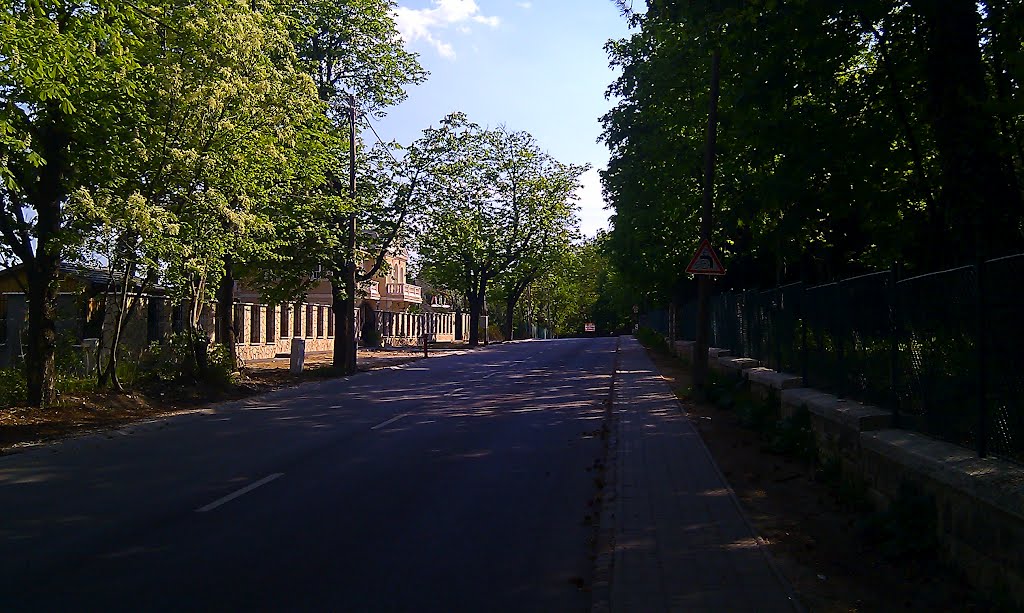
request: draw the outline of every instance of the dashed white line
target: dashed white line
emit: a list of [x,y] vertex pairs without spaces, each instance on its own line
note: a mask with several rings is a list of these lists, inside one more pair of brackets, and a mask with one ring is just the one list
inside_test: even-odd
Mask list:
[[210,511],[247,493],[270,482],[275,480],[283,475],[283,473],[275,473],[236,491],[213,502],[203,507],[199,508],[196,512],[203,513]]
[[377,430],[393,423],[401,419],[407,415],[402,414],[385,421],[372,427],[371,430]]

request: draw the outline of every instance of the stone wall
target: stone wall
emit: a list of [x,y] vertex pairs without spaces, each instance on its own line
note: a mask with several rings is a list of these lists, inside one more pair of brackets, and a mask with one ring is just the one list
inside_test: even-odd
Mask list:
[[[946,560],[960,568],[975,586],[998,599],[1024,609],[1024,467],[993,457],[980,458],[974,451],[918,433],[893,427],[890,411],[801,386],[801,378],[759,367],[753,359],[729,357],[725,351],[712,350],[711,367],[722,374],[743,379],[755,395],[776,399],[777,418],[808,410],[820,460],[838,467],[843,479],[863,489],[868,499],[879,511],[912,496],[920,508],[920,522],[933,527],[934,535]],[[692,359],[692,341],[679,341],[674,348],[686,358]]]

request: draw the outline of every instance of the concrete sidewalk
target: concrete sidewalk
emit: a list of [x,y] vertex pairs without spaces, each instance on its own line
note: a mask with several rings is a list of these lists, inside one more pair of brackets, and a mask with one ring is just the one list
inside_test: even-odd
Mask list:
[[715,464],[700,435],[681,411],[676,399],[640,344],[631,337],[621,337],[613,410],[615,430],[609,484],[612,495],[601,518],[605,551],[599,559],[595,588],[594,611],[650,612],[663,611],[801,611],[784,580],[776,571],[744,516],[732,491]]

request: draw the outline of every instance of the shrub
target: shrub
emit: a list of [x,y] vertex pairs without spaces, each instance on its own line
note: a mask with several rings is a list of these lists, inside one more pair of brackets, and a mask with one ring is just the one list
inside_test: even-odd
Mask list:
[[162,382],[201,382],[225,387],[231,383],[235,366],[226,347],[219,344],[210,345],[204,335],[198,332],[184,331],[167,336],[162,343],[151,344],[141,359],[143,368],[149,375],[151,379]]
[[6,408],[24,403],[27,397],[27,384],[23,370],[16,367],[4,368],[0,370],[0,408]]
[[643,344],[646,348],[665,353],[669,353],[669,348],[666,338],[658,332],[648,327],[640,327],[637,331],[636,336],[637,340]]
[[770,436],[768,450],[774,453],[793,456],[809,461],[814,460],[817,455],[816,441],[811,427],[810,413],[805,407],[801,407],[797,412],[776,422]]

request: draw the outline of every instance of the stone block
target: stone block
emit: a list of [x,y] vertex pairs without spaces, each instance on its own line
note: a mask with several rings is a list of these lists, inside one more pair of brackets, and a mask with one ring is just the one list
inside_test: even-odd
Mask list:
[[995,458],[979,458],[974,451],[912,432],[890,429],[862,433],[863,466],[883,495],[891,499],[898,497],[898,489],[907,485],[928,495],[935,502],[936,532],[946,556],[963,570],[975,585],[987,591],[1005,591],[1019,605],[1024,603],[1024,562],[1020,550],[1021,539],[1024,534],[1024,468]]
[[751,392],[762,398],[766,398],[772,393],[778,393],[784,390],[801,387],[802,383],[801,377],[779,372],[763,367],[752,367],[743,371],[743,376],[748,379]]
[[720,371],[738,376],[742,375],[743,371],[759,366],[758,361],[751,358],[734,357],[724,356],[716,359],[715,363]]
[[302,338],[293,338],[291,341],[290,366],[290,372],[297,375],[303,371],[306,347],[306,341]]
[[783,405],[798,409],[804,406],[813,414],[857,432],[873,431],[889,428],[891,424],[891,412],[874,406],[838,397],[809,388],[788,388],[781,391],[781,401]]

